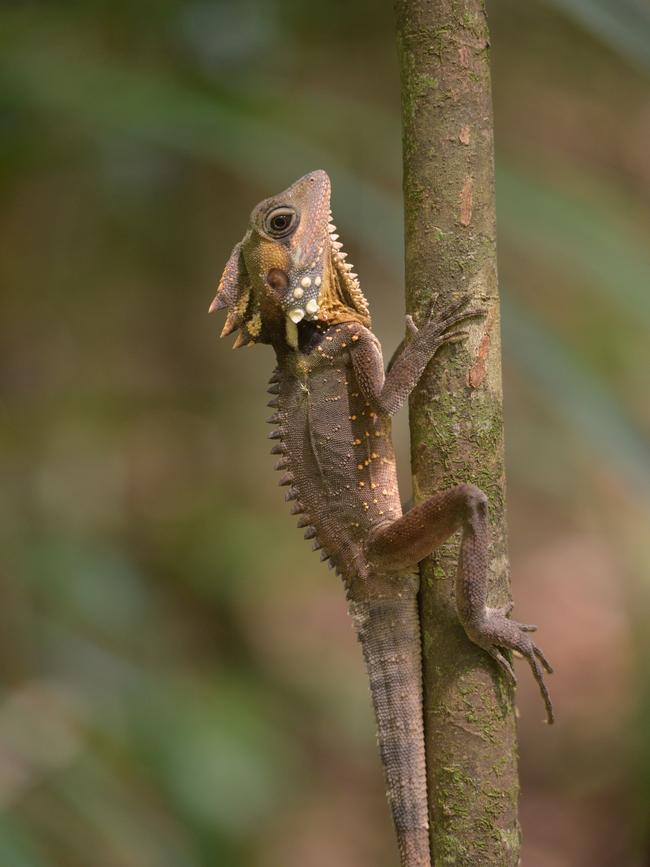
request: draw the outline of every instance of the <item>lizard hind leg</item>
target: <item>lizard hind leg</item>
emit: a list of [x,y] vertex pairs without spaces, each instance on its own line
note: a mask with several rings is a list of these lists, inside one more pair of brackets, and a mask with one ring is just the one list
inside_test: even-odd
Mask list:
[[379,525],[369,536],[367,547],[368,562],[379,571],[395,572],[410,569],[431,553],[459,529],[464,528],[463,537],[471,537],[471,549],[466,552],[472,561],[466,564],[477,577],[475,584],[484,584],[487,567],[487,555],[488,535],[485,511],[486,497],[476,486],[465,484],[433,496],[412,508],[401,517],[392,522]]
[[543,674],[543,669],[550,673],[552,669],[541,650],[529,636],[535,627],[509,619],[510,607],[488,608],[486,604],[488,584],[489,538],[486,496],[475,485],[465,484],[429,498],[392,523],[380,525],[370,534],[367,545],[367,558],[372,568],[382,572],[397,572],[413,566],[430,554],[456,531],[462,529],[456,584],[456,606],[459,618],[469,638],[488,652],[514,685],[513,670],[502,650],[518,651],[528,662],[543,698],[549,724],[554,720],[553,709]]

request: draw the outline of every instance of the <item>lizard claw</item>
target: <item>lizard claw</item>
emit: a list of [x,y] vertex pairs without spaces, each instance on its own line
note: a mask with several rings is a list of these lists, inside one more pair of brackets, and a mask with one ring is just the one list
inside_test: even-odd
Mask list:
[[545,704],[548,724],[554,723],[554,715],[553,708],[549,693],[545,683],[543,673],[537,658],[540,659],[544,668],[548,673],[552,673],[553,669],[545,658],[541,650],[528,639],[527,647],[521,650],[529,663],[534,677],[537,682]]
[[460,342],[464,340],[469,336],[469,332],[465,330],[458,330],[460,331],[455,331],[449,334],[445,334],[440,338],[439,345],[451,344]]
[[439,321],[436,325],[437,328],[441,334],[447,331],[449,328],[458,323],[469,318],[484,316],[488,313],[486,308],[476,308],[478,309],[469,310],[449,316]]
[[532,645],[534,654],[538,657],[547,673],[551,674],[554,670],[539,647],[533,644]]
[[435,311],[438,301],[440,293],[438,292],[432,291],[431,296],[431,300],[428,306],[427,312],[425,318],[425,322],[427,323],[432,320],[435,316]]
[[431,302],[427,311],[426,320],[427,324],[436,320],[442,320],[452,315],[460,310],[472,300],[472,295],[468,293],[463,293],[460,297],[453,301],[436,315],[436,310],[439,298],[439,293],[434,293]]
[[514,688],[517,684],[517,678],[513,668],[510,662],[498,647],[490,646],[488,649],[488,653],[492,656],[504,672]]
[[538,628],[537,625],[517,623],[516,625],[520,628],[522,632],[536,632]]
[[419,332],[419,330],[410,314],[407,314],[405,318],[406,322],[406,329],[409,337],[414,338]]
[[413,331],[407,320],[407,325],[412,335],[419,334],[423,338],[433,341],[438,346],[452,342],[457,342],[466,336],[466,332],[460,331],[449,333],[450,328],[468,319],[486,315],[487,311],[484,307],[466,310],[463,309],[473,300],[473,296],[467,293],[436,313],[434,300],[422,327],[418,330]]
[[[507,605],[495,608],[488,609],[488,616],[495,616],[498,618],[508,619],[514,607],[514,602],[509,602]],[[534,632],[538,629],[537,625],[523,623],[513,620],[508,620],[512,625],[522,632]]]
[[481,624],[471,630],[470,637],[488,652],[515,685],[516,681],[511,675],[512,667],[502,651],[508,648],[515,655],[524,657],[529,664],[533,675],[537,683],[545,705],[548,724],[554,723],[554,712],[550,696],[544,678],[544,671],[550,674],[554,671],[541,649],[530,638],[529,633],[535,631],[536,627],[531,624],[522,624],[507,618],[506,613],[510,613],[512,606],[507,605],[499,609],[487,609],[485,618]]
[[465,293],[441,310],[437,311],[438,302],[440,297],[439,293],[435,292],[423,318],[422,328],[439,325],[438,326],[458,312],[471,301],[473,296],[468,293]]

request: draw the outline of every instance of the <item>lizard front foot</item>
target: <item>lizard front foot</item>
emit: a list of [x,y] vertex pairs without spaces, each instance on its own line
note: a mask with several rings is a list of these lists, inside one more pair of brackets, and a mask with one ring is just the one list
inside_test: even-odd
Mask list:
[[497,663],[514,687],[517,682],[513,667],[503,652],[504,648],[524,657],[528,662],[541,693],[546,709],[548,723],[552,724],[554,720],[553,706],[544,679],[544,670],[548,673],[552,673],[553,669],[542,651],[532,640],[529,633],[536,631],[537,627],[531,624],[525,624],[509,619],[506,615],[509,611],[510,605],[500,609],[486,608],[480,621],[464,626],[470,639],[487,651]]
[[484,316],[488,311],[484,308],[480,308],[468,310],[462,310],[472,299],[472,295],[466,294],[439,311],[435,310],[435,301],[430,308],[423,325],[418,329],[410,315],[406,315],[406,326],[409,339],[419,341],[428,346],[433,354],[444,344],[458,342],[466,337],[468,332],[463,330],[449,331],[456,325],[470,318]]

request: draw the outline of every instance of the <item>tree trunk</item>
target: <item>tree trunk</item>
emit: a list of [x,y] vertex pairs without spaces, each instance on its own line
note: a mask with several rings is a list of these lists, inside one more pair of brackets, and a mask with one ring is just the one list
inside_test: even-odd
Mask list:
[[[417,323],[421,322],[436,295],[439,305],[470,292],[476,307],[488,307],[487,317],[472,322],[468,340],[441,349],[410,399],[414,501],[462,482],[475,482],[488,496],[491,537],[490,605],[503,605],[510,599],[506,534],[498,286],[497,280],[492,115],[489,58],[489,36],[484,3],[479,0],[395,0],[402,89],[407,307]],[[457,536],[422,565],[421,618],[424,653],[424,695],[432,864],[508,867],[519,863],[520,835],[517,814],[518,784],[515,722],[512,695],[489,656],[467,639],[456,616],[453,595],[458,549]]]

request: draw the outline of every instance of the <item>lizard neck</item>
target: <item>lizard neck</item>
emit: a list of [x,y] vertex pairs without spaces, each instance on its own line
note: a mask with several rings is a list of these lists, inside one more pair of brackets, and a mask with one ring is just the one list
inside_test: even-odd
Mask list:
[[302,322],[296,325],[288,321],[286,333],[283,338],[273,343],[279,365],[282,366],[290,358],[296,354],[308,356],[319,346],[324,339],[329,326],[320,322]]

